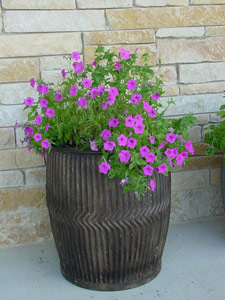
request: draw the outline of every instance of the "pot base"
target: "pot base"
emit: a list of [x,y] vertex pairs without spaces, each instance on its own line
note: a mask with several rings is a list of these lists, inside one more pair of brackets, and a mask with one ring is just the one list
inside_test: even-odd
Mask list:
[[73,277],[72,277],[63,270],[62,266],[61,265],[61,270],[62,274],[68,281],[77,286],[88,289],[99,291],[116,291],[125,290],[141,286],[151,281],[160,273],[161,267],[161,261],[156,267],[153,272],[150,273],[140,279],[125,282],[109,283],[96,283],[92,282],[82,281]]

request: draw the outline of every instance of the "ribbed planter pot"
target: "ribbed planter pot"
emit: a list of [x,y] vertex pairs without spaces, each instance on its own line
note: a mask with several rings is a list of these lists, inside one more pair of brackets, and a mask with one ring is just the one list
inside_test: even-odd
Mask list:
[[60,259],[62,273],[67,280],[81,287],[97,290],[121,290],[136,287],[150,281],[160,272],[162,255],[166,239],[170,214],[171,192],[171,177],[158,174],[153,175],[157,186],[155,193],[149,192],[139,201],[133,193],[123,194],[119,184],[119,180],[109,179],[104,175],[99,173],[97,163],[100,157],[100,153],[81,153],[65,148],[53,148],[47,159],[47,201],[53,234]]
[[222,193],[222,197],[224,209],[225,212],[225,167],[224,158],[222,158],[222,162],[221,173],[221,183]]

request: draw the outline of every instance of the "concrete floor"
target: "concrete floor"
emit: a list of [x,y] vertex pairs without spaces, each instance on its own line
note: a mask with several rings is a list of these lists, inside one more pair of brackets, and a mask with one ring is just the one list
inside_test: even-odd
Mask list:
[[156,300],[225,300],[225,217],[224,217],[173,226],[170,226],[166,245],[163,257],[163,263],[162,270],[158,276],[151,282],[138,288],[119,292],[97,292],[77,287],[66,281],[60,272],[59,264],[59,260],[53,243],[43,244],[13,248],[0,249],[0,300],[7,300],[106,300]]

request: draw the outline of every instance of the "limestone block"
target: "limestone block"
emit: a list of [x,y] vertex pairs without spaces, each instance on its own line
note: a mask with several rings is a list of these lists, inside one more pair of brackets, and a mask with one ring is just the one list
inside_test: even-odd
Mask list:
[[177,191],[187,190],[194,189],[199,189],[210,186],[209,185],[209,170],[205,169],[201,170],[193,171],[186,171],[173,173],[171,174],[172,186],[172,192]]
[[2,15],[1,6],[0,8],[0,33],[2,29]]
[[65,0],[61,1],[57,0],[37,0],[39,1],[33,0],[2,0],[2,5],[4,9],[27,9],[25,10],[34,9],[55,9],[53,10],[60,9],[73,9],[77,6],[75,6],[75,1],[73,0]]
[[192,157],[192,161],[190,162],[186,162],[183,168],[185,170],[196,170],[208,168],[216,168],[221,166],[221,164],[222,160],[221,155],[215,155],[213,156],[206,156]]
[[186,6],[189,5],[189,0],[136,0],[136,5],[139,6],[146,6],[144,7],[153,6],[177,6],[182,5]]
[[209,114],[198,114],[194,116],[197,118],[195,122],[197,124],[201,125],[208,124],[209,122]]
[[25,148],[20,148],[22,149],[17,149],[16,154],[16,164],[18,168],[26,168],[43,166],[44,165],[44,161],[42,157],[38,154],[37,155],[34,151],[28,152],[29,151]]
[[[41,57],[40,60],[40,64],[41,70],[54,70],[71,69],[71,64],[68,59],[67,60],[65,56],[47,56],[45,57]],[[73,51],[77,50],[78,49],[74,48]]]
[[53,84],[58,85],[61,81],[62,83],[62,75],[60,70],[51,70],[53,71],[49,70],[45,70],[41,71],[41,77],[44,82],[49,84],[50,83],[55,83]]
[[10,171],[4,171],[0,172],[0,188],[15,187],[23,186],[24,184],[24,176],[22,172],[18,170],[14,170]]
[[111,9],[106,11],[108,21],[111,26],[113,30],[120,29],[133,29],[156,28],[162,28],[185,27],[219,25],[224,25],[224,19],[225,5],[212,5],[210,6],[197,6],[175,7],[160,7],[125,9]]
[[213,186],[220,186],[221,184],[221,168],[217,168],[215,169],[211,169],[210,172],[210,181]]
[[[214,93],[223,92],[225,89],[225,82],[207,82],[209,83],[191,84],[185,85],[181,85],[180,88],[181,94],[191,95],[192,94],[197,94],[210,93]],[[189,76],[189,80],[191,80],[190,75]],[[186,76],[186,74],[183,73],[184,76]],[[205,76],[205,74],[201,74],[204,76]],[[200,75],[199,73],[198,75]],[[208,71],[207,72],[208,74]]]
[[166,38],[171,37],[175,38],[190,37],[200,37],[204,35],[205,31],[203,27],[181,27],[177,28],[162,28],[158,29],[156,33],[156,37],[161,38]]
[[159,77],[162,76],[162,80],[164,85],[176,85],[177,83],[177,74],[176,67],[174,66],[163,66],[159,69],[156,67],[152,68],[155,73],[155,76]]
[[168,97],[173,96],[178,96],[179,94],[179,87],[177,86],[163,86],[163,89],[165,93],[163,95]]
[[214,26],[212,27],[206,27],[206,36],[225,36],[225,26]]
[[191,4],[225,4],[225,1],[223,0],[191,0]]
[[35,78],[39,78],[38,59],[34,58],[30,59],[31,58],[17,58],[15,59],[7,59],[1,60],[0,71],[0,82],[12,82],[29,81],[31,77]]
[[150,29],[145,29],[143,30],[138,30],[116,31],[93,32],[84,33],[84,43],[88,45],[97,45],[101,44],[102,45],[123,44],[152,43],[155,41],[154,30]]
[[107,0],[77,0],[77,4],[79,8],[85,9],[86,8],[108,8],[125,7],[132,7],[133,3],[133,1],[131,0],[122,0],[124,1],[119,0],[115,0],[111,1]]
[[16,150],[0,150],[0,170],[4,170],[17,169],[16,160],[15,161],[16,154]]
[[16,127],[16,143],[17,147],[22,148],[26,147],[29,145],[25,142],[21,143],[22,140],[23,142],[25,135],[24,137],[24,132],[22,128],[23,127]]
[[0,128],[0,149],[16,148],[15,147],[15,142],[14,129],[12,128]]
[[194,150],[194,154],[197,156],[204,156],[207,154],[205,153],[208,148],[208,144],[202,143],[196,143],[198,144],[193,144]]
[[43,168],[36,168],[28,169],[25,171],[26,185],[33,186],[41,185],[45,185],[46,181],[46,172],[45,168],[41,167]]
[[223,61],[225,58],[225,37],[211,37],[203,40],[195,39],[159,39],[157,43],[158,43],[158,57],[162,59],[162,64],[181,63],[188,63],[206,61]]
[[[66,32],[64,33],[51,33],[29,34],[18,35],[14,34],[10,35],[0,35],[0,57],[30,56],[46,55],[67,54],[71,53],[76,49],[81,52],[82,46],[80,33],[74,33]],[[25,24],[27,22],[24,20]],[[23,46],[26,45],[26,47]]]
[[194,143],[202,142],[201,141],[201,126],[194,126],[194,127],[190,129],[189,134],[189,139]]
[[11,104],[24,104],[24,99],[28,97],[36,98],[38,97],[38,93],[35,88],[32,88],[28,82],[26,83],[13,83],[1,84],[0,87],[0,104],[10,105]]
[[13,126],[15,125],[16,121],[21,125],[22,125],[26,122],[27,118],[27,111],[23,111],[24,107],[24,105],[13,105],[3,106],[4,105],[0,106],[0,123],[2,127]]
[[[8,10],[10,11],[5,11],[5,17],[4,21],[5,25],[5,32],[44,32],[77,31],[87,31],[104,30],[106,25],[105,24],[105,18],[103,10],[67,10],[69,11],[61,10],[55,11],[51,10],[45,11],[12,11]],[[62,47],[62,45],[58,45],[58,47]],[[57,41],[55,44],[59,44]]]
[[209,115],[210,117],[210,122],[215,123],[219,123],[221,121],[221,117],[216,114],[218,113],[213,113]]

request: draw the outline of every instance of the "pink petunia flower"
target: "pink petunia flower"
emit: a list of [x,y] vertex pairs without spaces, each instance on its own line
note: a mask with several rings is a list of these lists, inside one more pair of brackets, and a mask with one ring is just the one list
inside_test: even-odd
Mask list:
[[110,87],[109,90],[109,95],[113,96],[114,97],[118,96],[119,95],[118,91],[116,87]]
[[97,143],[93,140],[94,141],[89,140],[90,144],[90,149],[93,151],[98,151]]
[[150,151],[150,150],[146,145],[142,147],[141,147],[139,151],[140,151],[140,155],[141,157],[145,157]]
[[121,58],[125,60],[128,60],[130,57],[130,52],[129,51],[124,49],[125,48],[121,48],[120,53]]
[[85,89],[86,88],[90,88],[92,84],[92,80],[87,78],[84,78],[82,82],[82,83]]
[[126,146],[132,149],[134,149],[137,143],[137,140],[134,138],[130,137],[127,141],[127,142]]
[[152,179],[151,179],[149,184],[151,188],[151,189],[154,193],[155,187],[155,181]]
[[77,102],[77,104],[83,108],[85,108],[87,106],[87,102],[86,97],[80,97]]
[[47,108],[48,102],[45,98],[43,98],[39,101],[41,102],[39,103],[41,108]]
[[73,65],[74,69],[74,73],[78,74],[83,72],[84,68],[84,63],[82,62],[74,62]]
[[118,144],[120,146],[126,146],[128,140],[126,136],[122,134],[117,138]]
[[104,94],[104,92],[106,88],[105,86],[99,85],[98,87],[98,91],[100,94]]
[[154,153],[151,152],[149,153],[145,156],[146,162],[154,163],[154,162],[156,159],[156,157]]
[[126,179],[122,179],[120,182],[120,185],[123,187],[125,183],[128,183],[129,181],[129,179],[128,178],[124,178]]
[[145,109],[148,113],[150,111],[151,107],[148,102],[144,101],[143,102],[143,109]]
[[54,97],[55,102],[56,101],[60,101],[58,102],[62,101],[63,97],[63,95],[61,94],[56,93]]
[[151,95],[152,99],[157,100],[160,98],[160,95],[157,91],[156,93]]
[[160,150],[165,147],[165,146],[167,143],[168,142],[165,142],[161,143],[158,147],[159,151]]
[[135,134],[143,134],[144,133],[145,125],[141,123],[138,123],[134,125],[133,128],[135,132]]
[[93,60],[92,65],[96,67],[98,63],[96,62],[98,61],[94,61]]
[[173,133],[167,133],[166,135],[166,139],[169,143],[173,144],[174,143],[176,139],[176,135]]
[[115,97],[111,95],[109,96],[107,96],[108,103],[110,106],[114,105],[116,97]]
[[134,118],[135,122],[140,123],[142,123],[143,119],[142,116],[137,114]]
[[80,58],[80,56],[79,52],[73,52],[72,54],[72,58],[76,60],[77,62]]
[[42,139],[42,135],[40,133],[36,133],[33,137],[36,142],[38,142]]
[[31,78],[30,81],[30,86],[34,88],[35,83],[35,79],[33,78]]
[[122,69],[121,68],[121,66],[119,62],[115,62],[115,66],[117,69],[118,70]]
[[43,119],[41,116],[42,115],[39,115],[35,117],[34,122],[38,125],[40,125],[42,123]]
[[76,96],[78,87],[74,85],[71,85],[70,90],[69,92],[71,97]]
[[37,87],[37,91],[42,94],[44,95],[48,93],[49,92],[49,88],[48,85],[38,85]]
[[99,172],[105,174],[105,175],[109,172],[111,168],[110,164],[108,164],[108,163],[104,161],[105,162],[100,163],[99,166]]
[[129,151],[127,150],[122,150],[118,155],[120,159],[120,162],[124,162],[128,163],[130,159],[131,155]]
[[65,78],[66,74],[66,73],[65,69],[62,69],[61,72],[63,78]]
[[95,96],[99,97],[100,93],[98,89],[94,88],[92,88],[89,93],[89,95],[91,98],[92,99],[96,98],[95,97]]
[[167,171],[168,167],[165,163],[163,164],[159,166],[158,165],[157,172],[160,173],[165,173]]
[[113,150],[116,145],[116,143],[112,141],[106,141],[104,144],[104,148],[107,152],[107,149],[109,151],[113,151]]
[[150,136],[149,139],[152,145],[153,144],[154,145],[155,144],[155,140],[154,136]]
[[130,103],[133,104],[135,104],[141,102],[142,95],[138,94],[133,94],[130,99]]
[[40,157],[41,155],[44,159],[46,156],[46,154],[44,153],[40,153]]
[[133,127],[135,122],[134,118],[131,116],[129,116],[125,118],[125,126],[128,127]]
[[194,149],[190,140],[186,143],[185,148],[186,150],[193,155],[194,155]]
[[104,129],[101,134],[100,136],[101,136],[104,141],[109,139],[111,136],[111,132],[108,130]]
[[174,158],[174,153],[173,149],[167,148],[165,152],[164,152],[167,157],[170,158]]
[[47,109],[45,113],[49,118],[51,118],[55,116],[55,112],[54,109],[48,108]]
[[151,108],[148,113],[148,116],[152,118],[155,118],[157,114],[156,110],[153,108]]
[[48,131],[51,126],[48,124],[45,126],[45,131]]
[[144,172],[144,175],[151,176],[152,176],[154,169],[152,166],[148,165],[146,165],[146,166],[142,168]]
[[137,86],[137,82],[133,79],[129,79],[131,80],[127,81],[127,89],[130,90],[135,90],[136,86]]
[[109,120],[109,125],[108,123],[109,127],[117,127],[120,122],[119,121],[117,118],[114,118]]
[[32,106],[34,101],[34,99],[30,97],[29,97],[25,99],[24,100],[24,104],[27,106]]
[[102,109],[105,111],[108,105],[108,104],[107,100],[106,102],[102,103]]
[[50,145],[50,142],[46,139],[42,141],[41,142],[41,147],[45,149],[48,149]]
[[26,131],[27,136],[29,136],[33,134],[33,128],[28,126],[27,126],[25,127],[24,128],[25,133]]

